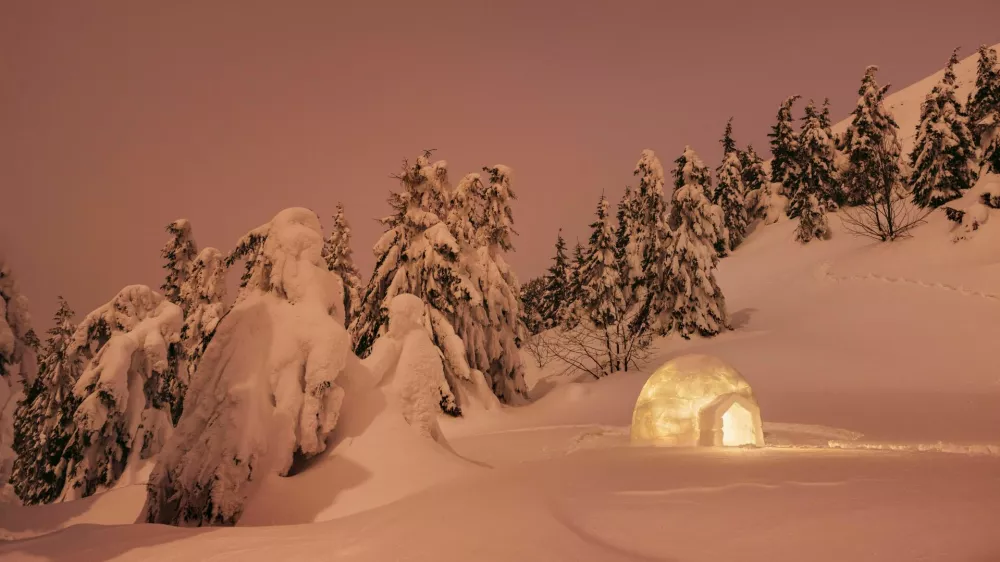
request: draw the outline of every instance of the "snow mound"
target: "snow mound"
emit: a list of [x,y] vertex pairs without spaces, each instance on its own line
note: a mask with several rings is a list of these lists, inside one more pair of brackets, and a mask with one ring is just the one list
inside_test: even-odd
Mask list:
[[376,341],[370,356],[360,362],[353,358],[342,376],[348,395],[343,408],[342,420],[331,438],[333,444],[330,451],[303,466],[300,472],[289,478],[268,478],[240,521],[240,525],[265,525],[299,523],[328,520],[386,504],[436,483],[455,478],[474,469],[475,465],[457,456],[442,434],[438,424],[440,394],[436,383],[443,375],[442,358],[424,328],[426,305],[413,294],[394,296],[389,305],[389,330]]

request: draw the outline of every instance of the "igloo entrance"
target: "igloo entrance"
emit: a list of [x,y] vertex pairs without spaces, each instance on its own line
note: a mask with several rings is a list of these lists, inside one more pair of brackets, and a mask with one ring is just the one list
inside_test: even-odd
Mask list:
[[636,402],[631,429],[631,441],[637,444],[680,446],[764,446],[760,411],[749,384],[736,370],[719,359],[703,355],[687,355],[675,359],[658,368],[646,382]]
[[753,419],[752,414],[745,408],[738,403],[734,403],[730,407],[722,416],[722,444],[725,446],[739,446],[743,445],[754,444],[755,438]]

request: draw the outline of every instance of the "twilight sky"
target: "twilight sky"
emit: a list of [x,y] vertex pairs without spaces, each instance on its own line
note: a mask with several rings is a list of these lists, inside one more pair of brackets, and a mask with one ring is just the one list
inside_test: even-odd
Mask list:
[[851,110],[865,65],[880,64],[880,80],[902,87],[941,68],[956,45],[966,57],[980,44],[1000,42],[1000,2],[903,0],[673,2],[668,0],[630,1],[265,1],[0,0],[0,253],[6,254],[32,304],[36,326],[48,327],[57,293],[65,295],[80,317],[130,283],[159,284],[164,224],[181,217],[191,219],[198,244],[228,251],[239,236],[289,206],[309,206],[327,222],[337,200],[344,203],[353,226],[355,256],[365,277],[374,263],[370,249],[382,229],[373,219],[387,213],[386,197],[402,159],[431,147],[449,163],[453,181],[485,165],[505,163],[515,170],[517,250],[510,258],[523,281],[544,271],[558,228],[583,241],[600,192],[617,200],[643,147],[655,150],[668,169],[686,144],[691,144],[714,170],[720,153],[718,138],[731,115],[739,145],[751,142],[766,155],[766,134],[781,100],[791,94],[832,99],[835,122]]

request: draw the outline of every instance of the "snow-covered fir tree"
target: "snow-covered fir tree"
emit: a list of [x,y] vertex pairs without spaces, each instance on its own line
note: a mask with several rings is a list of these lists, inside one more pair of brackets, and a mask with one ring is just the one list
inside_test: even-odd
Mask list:
[[570,286],[571,263],[566,253],[566,244],[560,229],[555,246],[555,254],[552,260],[552,264],[544,276],[544,287],[539,305],[539,313],[541,317],[543,329],[547,329],[566,324],[568,310],[571,303]]
[[585,256],[579,273],[581,292],[581,306],[587,321],[595,327],[602,328],[616,323],[626,303],[622,291],[622,283],[619,275],[618,262],[615,249],[615,236],[609,204],[606,198],[602,193],[596,212],[596,221],[590,225],[592,230]]
[[191,264],[197,256],[197,248],[192,235],[190,222],[185,219],[179,219],[167,225],[165,230],[172,236],[161,250],[161,255],[165,262],[163,267],[166,272],[166,277],[161,287],[162,293],[167,300],[180,306],[186,314],[187,304],[181,300],[181,290],[186,280]]
[[37,349],[37,338],[32,330],[27,298],[23,296],[10,268],[0,255],[0,501],[13,498],[13,491],[7,486],[15,456],[12,447],[14,435],[14,418],[18,403],[24,395],[24,391],[33,384],[37,373],[36,355]]
[[139,460],[148,459],[157,454],[172,430],[171,415],[172,402],[171,383],[177,377],[168,358],[168,348],[179,341],[183,319],[180,308],[146,286],[133,285],[124,288],[113,300],[90,313],[76,329],[67,352],[71,360],[78,358],[86,363],[73,388],[73,397],[80,403],[73,414],[71,426],[63,428],[70,435],[60,455],[66,461],[65,482],[58,497],[64,499],[78,499],[115,485],[125,472]]
[[836,204],[838,189],[834,186],[835,171],[833,142],[824,126],[821,114],[817,112],[814,104],[811,100],[806,107],[799,136],[798,162],[788,179],[792,194],[787,210],[787,215],[792,218],[800,216],[805,208],[811,204],[810,198],[815,198],[824,208]]
[[[635,228],[634,223],[637,219],[637,205],[635,199],[635,190],[626,184],[622,198],[617,205],[616,214],[617,223],[615,231],[615,251],[622,282],[623,289],[626,295],[631,294],[632,284],[631,279],[638,278],[632,276],[630,261],[634,257],[629,247],[631,241],[630,232]],[[638,267],[636,273],[641,273]]]
[[[685,186],[699,186],[709,205],[713,207],[712,200],[714,195],[711,184],[711,175],[708,168],[690,146],[685,146],[684,152],[675,162],[676,167],[673,172],[675,192]],[[723,221],[721,234],[714,239],[715,249],[720,257],[726,255],[726,243],[729,237]],[[669,221],[669,227],[675,230],[682,220],[679,214],[681,210],[676,204],[672,204],[670,212]]]
[[465,213],[475,217],[481,212],[476,238],[478,245],[476,252],[478,259],[472,270],[482,295],[483,311],[487,316],[485,326],[469,326],[469,330],[460,330],[459,334],[468,347],[467,354],[472,365],[486,375],[495,395],[505,402],[513,402],[516,397],[526,393],[518,343],[524,336],[524,327],[521,321],[520,284],[513,270],[504,259],[505,253],[513,250],[513,216],[510,204],[517,197],[512,188],[512,171],[502,164],[482,168],[490,177],[483,190],[475,192],[479,200]]
[[878,66],[868,66],[859,89],[859,98],[843,140],[844,150],[848,160],[844,181],[847,194],[848,204],[858,205],[872,200],[877,194],[881,185],[888,181],[894,184],[898,182],[899,170],[900,144],[897,138],[898,127],[891,113],[884,107],[884,97],[890,85],[879,86],[875,77]]
[[[390,196],[390,203],[396,213],[382,220],[387,230],[375,245],[376,268],[367,288],[360,313],[352,325],[358,355],[366,356],[378,335],[385,331],[389,301],[397,294],[410,293],[427,302],[429,326],[433,339],[445,358],[445,379],[440,382],[441,406],[445,412],[460,416],[460,404],[456,394],[463,383],[478,384],[479,378],[485,377],[501,401],[512,402],[525,392],[521,364],[513,358],[513,347],[520,330],[517,281],[501,257],[505,228],[492,224],[500,219],[490,213],[509,214],[509,171],[501,167],[491,168],[491,187],[484,189],[477,174],[467,176],[454,191],[448,182],[446,162],[431,162],[427,153],[411,165],[406,165],[400,177],[402,189]],[[510,315],[500,310],[508,305]]]
[[672,220],[676,221],[670,246],[665,255],[667,271],[663,278],[664,285],[650,288],[651,295],[661,295],[660,300],[650,300],[649,307],[650,326],[660,334],[675,332],[686,338],[695,333],[705,336],[715,335],[728,326],[724,296],[715,279],[715,271],[719,258],[715,249],[726,234],[722,210],[705,196],[703,186],[697,183],[699,177],[676,170],[676,177],[685,177],[690,181],[674,191],[672,202]]
[[346,317],[345,326],[349,326],[355,316],[360,304],[361,281],[358,270],[354,263],[351,245],[351,228],[346,219],[344,207],[338,202],[333,219],[333,224],[324,244],[323,255],[329,270],[339,275],[344,285],[344,308]]
[[[815,193],[809,193],[799,205],[799,222],[796,232],[796,240],[806,244],[815,239],[828,239],[830,234],[826,214],[826,206],[820,202]],[[800,191],[795,195],[796,200],[801,200],[807,191]]]
[[675,190],[687,185],[694,185],[701,186],[703,193],[708,200],[711,201],[713,194],[711,183],[711,173],[709,169],[690,146],[686,146],[681,156],[675,160],[675,168],[673,172]]
[[68,466],[72,459],[64,454],[74,426],[73,418],[80,401],[72,390],[81,371],[80,357],[68,351],[76,328],[72,321],[73,312],[63,298],[59,296],[58,307],[39,365],[38,375],[16,412],[13,446],[17,456],[13,466],[11,482],[18,497],[27,505],[47,503],[57,500],[64,488]]
[[571,328],[576,327],[585,315],[582,305],[583,294],[581,272],[585,259],[585,255],[583,247],[578,240],[573,249],[572,260],[569,271],[569,281],[567,293],[568,299],[566,318],[563,325],[567,328]]
[[744,195],[745,189],[742,176],[743,172],[735,142],[732,137],[732,118],[727,123],[721,143],[723,147],[723,154],[722,161],[716,171],[717,181],[713,201],[722,208],[728,238],[725,242],[726,248],[731,251],[741,243],[746,235],[749,221]]
[[765,169],[763,159],[757,154],[752,145],[748,145],[747,150],[739,153],[742,175],[742,183],[744,187],[744,200],[749,221],[766,218],[770,208],[771,200],[771,189],[770,176]]
[[670,228],[667,222],[667,207],[664,194],[665,174],[661,162],[652,150],[647,149],[642,151],[632,174],[640,180],[631,200],[623,199],[623,205],[627,205],[622,211],[627,222],[618,242],[619,247],[624,243],[623,264],[620,270],[629,309],[646,300],[649,286],[658,284],[663,270],[661,260],[670,239]]
[[927,96],[922,105],[914,146],[910,156],[911,173],[909,181],[915,203],[923,207],[938,207],[961,196],[963,191],[972,187],[977,178],[976,161],[977,151],[973,135],[969,128],[968,116],[956,98],[956,76],[953,69],[958,62],[957,49],[951,56],[942,79]]
[[308,209],[292,208],[278,213],[271,221],[251,231],[238,245],[249,259],[248,274],[237,303],[220,322],[191,383],[183,415],[149,476],[146,500],[139,521],[189,526],[233,524],[239,519],[253,484],[273,474],[287,475],[295,457],[308,458],[325,451],[328,437],[337,425],[345,393],[340,377],[350,361],[350,338],[343,326],[343,286],[338,276],[329,271],[322,256],[323,236],[318,216]]
[[830,115],[830,102],[829,98],[825,98],[823,102],[822,110],[819,115],[819,126],[827,140],[831,157],[831,188],[826,197],[827,200],[832,202],[839,208],[847,203],[847,193],[841,179],[839,165],[845,160],[839,148],[840,144],[839,138],[837,134],[833,133]]
[[977,51],[979,55],[975,87],[969,98],[967,108],[971,129],[981,151],[984,170],[1000,174],[1000,67],[995,49],[982,44]]
[[521,298],[522,321],[529,335],[530,334],[536,334],[546,329],[545,322],[541,312],[542,308],[546,281],[544,276],[540,276],[531,279],[526,283],[522,285]]
[[769,134],[771,150],[773,157],[771,164],[771,182],[781,185],[782,195],[789,197],[794,194],[795,185],[790,180],[797,175],[797,169],[799,145],[798,136],[795,131],[793,125],[792,106],[801,96],[793,95],[786,99],[781,105],[777,114],[776,122]]
[[226,294],[226,275],[225,256],[216,248],[208,247],[202,250],[191,264],[186,281],[182,287],[180,298],[182,302],[187,303],[188,311],[185,317],[180,345],[186,360],[182,387],[186,389],[197,368],[205,349],[210,341],[219,322],[226,312],[225,298]]

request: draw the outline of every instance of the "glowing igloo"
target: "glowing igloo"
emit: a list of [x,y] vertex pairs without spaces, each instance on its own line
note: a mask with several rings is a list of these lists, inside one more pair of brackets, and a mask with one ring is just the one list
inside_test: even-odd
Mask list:
[[717,358],[705,355],[686,355],[671,360],[657,369],[646,382],[635,405],[631,429],[631,440],[634,444],[680,446],[719,446],[764,445],[760,411],[749,384],[734,368]]

